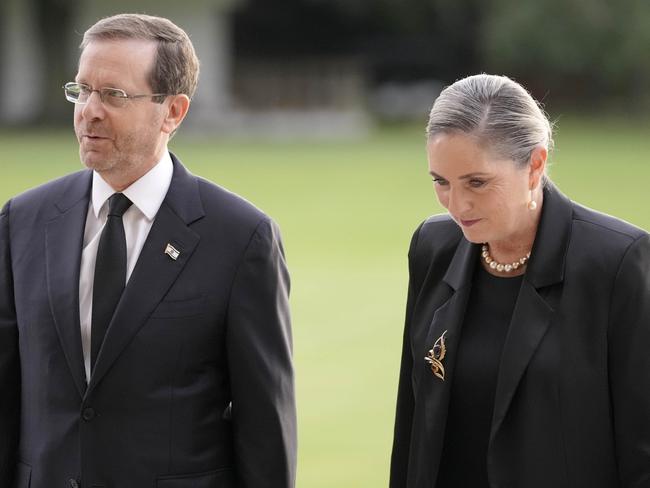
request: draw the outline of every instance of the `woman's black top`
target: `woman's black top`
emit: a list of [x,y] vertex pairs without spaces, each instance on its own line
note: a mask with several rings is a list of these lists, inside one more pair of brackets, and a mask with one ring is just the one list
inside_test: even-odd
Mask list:
[[462,329],[452,381],[444,443],[436,488],[489,488],[487,473],[487,450],[490,433],[498,370],[501,353],[523,277],[496,277],[486,272],[479,263],[475,271]]

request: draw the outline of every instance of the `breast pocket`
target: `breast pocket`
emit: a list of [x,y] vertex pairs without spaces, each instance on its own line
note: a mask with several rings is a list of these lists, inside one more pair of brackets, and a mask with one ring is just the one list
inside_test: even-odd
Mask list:
[[228,468],[218,470],[196,474],[192,474],[169,476],[162,476],[157,479],[156,488],[235,488],[233,470]]
[[178,318],[198,316],[205,312],[206,302],[206,296],[195,297],[195,298],[180,300],[165,300],[161,301],[151,314],[151,318]]

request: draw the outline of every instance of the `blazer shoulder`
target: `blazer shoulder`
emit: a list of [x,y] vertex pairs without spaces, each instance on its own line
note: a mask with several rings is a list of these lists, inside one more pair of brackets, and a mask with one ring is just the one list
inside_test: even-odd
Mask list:
[[641,238],[648,235],[647,231],[623,220],[601,212],[592,209],[577,203],[573,202],[573,217],[574,227],[577,226],[584,231],[599,237],[605,239],[624,244],[628,244]]
[[600,275],[599,281],[614,279],[627,255],[635,249],[640,250],[646,256],[650,258],[649,237],[646,231],[623,220],[591,209],[573,202],[572,230],[568,250],[568,266],[575,270],[582,270],[589,275],[598,271],[605,274]]
[[257,227],[263,221],[273,221],[265,212],[243,197],[223,187],[200,176],[196,176],[199,190],[205,213],[209,217],[219,216],[220,219],[226,217],[231,222],[239,226],[248,226]]
[[459,227],[451,218],[448,214],[437,214],[429,217],[421,223],[413,235],[409,251],[409,259],[412,266],[419,266],[426,262],[438,261],[440,259],[449,260],[455,251],[463,235]]
[[451,247],[455,248],[462,236],[462,232],[459,227],[448,214],[438,214],[429,217],[420,224],[413,236],[411,250],[415,251],[419,249],[443,249]]
[[45,217],[55,215],[50,213],[55,205],[61,205],[60,210],[64,210],[81,199],[88,196],[90,189],[91,173],[87,170],[81,170],[70,174],[59,177],[22,192],[11,199],[10,207],[12,215],[23,214],[28,215],[32,213]]
[[428,230],[435,230],[439,232],[461,233],[460,229],[458,226],[448,214],[436,214],[429,217],[423,221],[422,225],[423,229],[425,228]]

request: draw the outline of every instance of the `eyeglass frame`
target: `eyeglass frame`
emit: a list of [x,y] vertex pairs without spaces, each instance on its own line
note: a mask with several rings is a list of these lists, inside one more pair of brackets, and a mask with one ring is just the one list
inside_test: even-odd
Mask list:
[[[111,87],[104,87],[97,89],[93,89],[88,85],[84,83],[72,82],[68,82],[63,85],[66,100],[76,105],[86,105],[92,93],[97,92],[103,105],[106,105],[106,97],[110,97],[116,100],[122,100],[126,103],[128,100],[149,97],[167,97],[172,95],[164,93],[144,94],[130,95],[123,90],[123,89]],[[88,98],[83,103],[77,99],[75,101],[68,96],[68,90],[71,85],[88,88]],[[111,90],[116,92],[120,92],[124,96],[110,96],[105,93],[105,90]],[[121,107],[109,104],[108,105],[115,108],[121,108],[125,105]],[[155,103],[161,103],[165,100],[155,101],[151,101]]]

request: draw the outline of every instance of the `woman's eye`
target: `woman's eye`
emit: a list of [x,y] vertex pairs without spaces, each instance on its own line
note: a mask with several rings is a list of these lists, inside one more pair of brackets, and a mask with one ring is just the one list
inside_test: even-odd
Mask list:
[[482,187],[485,183],[483,180],[475,179],[473,179],[469,181],[469,185],[473,188],[478,188]]
[[447,181],[441,178],[433,178],[433,180],[434,184],[442,186],[446,186],[448,183]]

